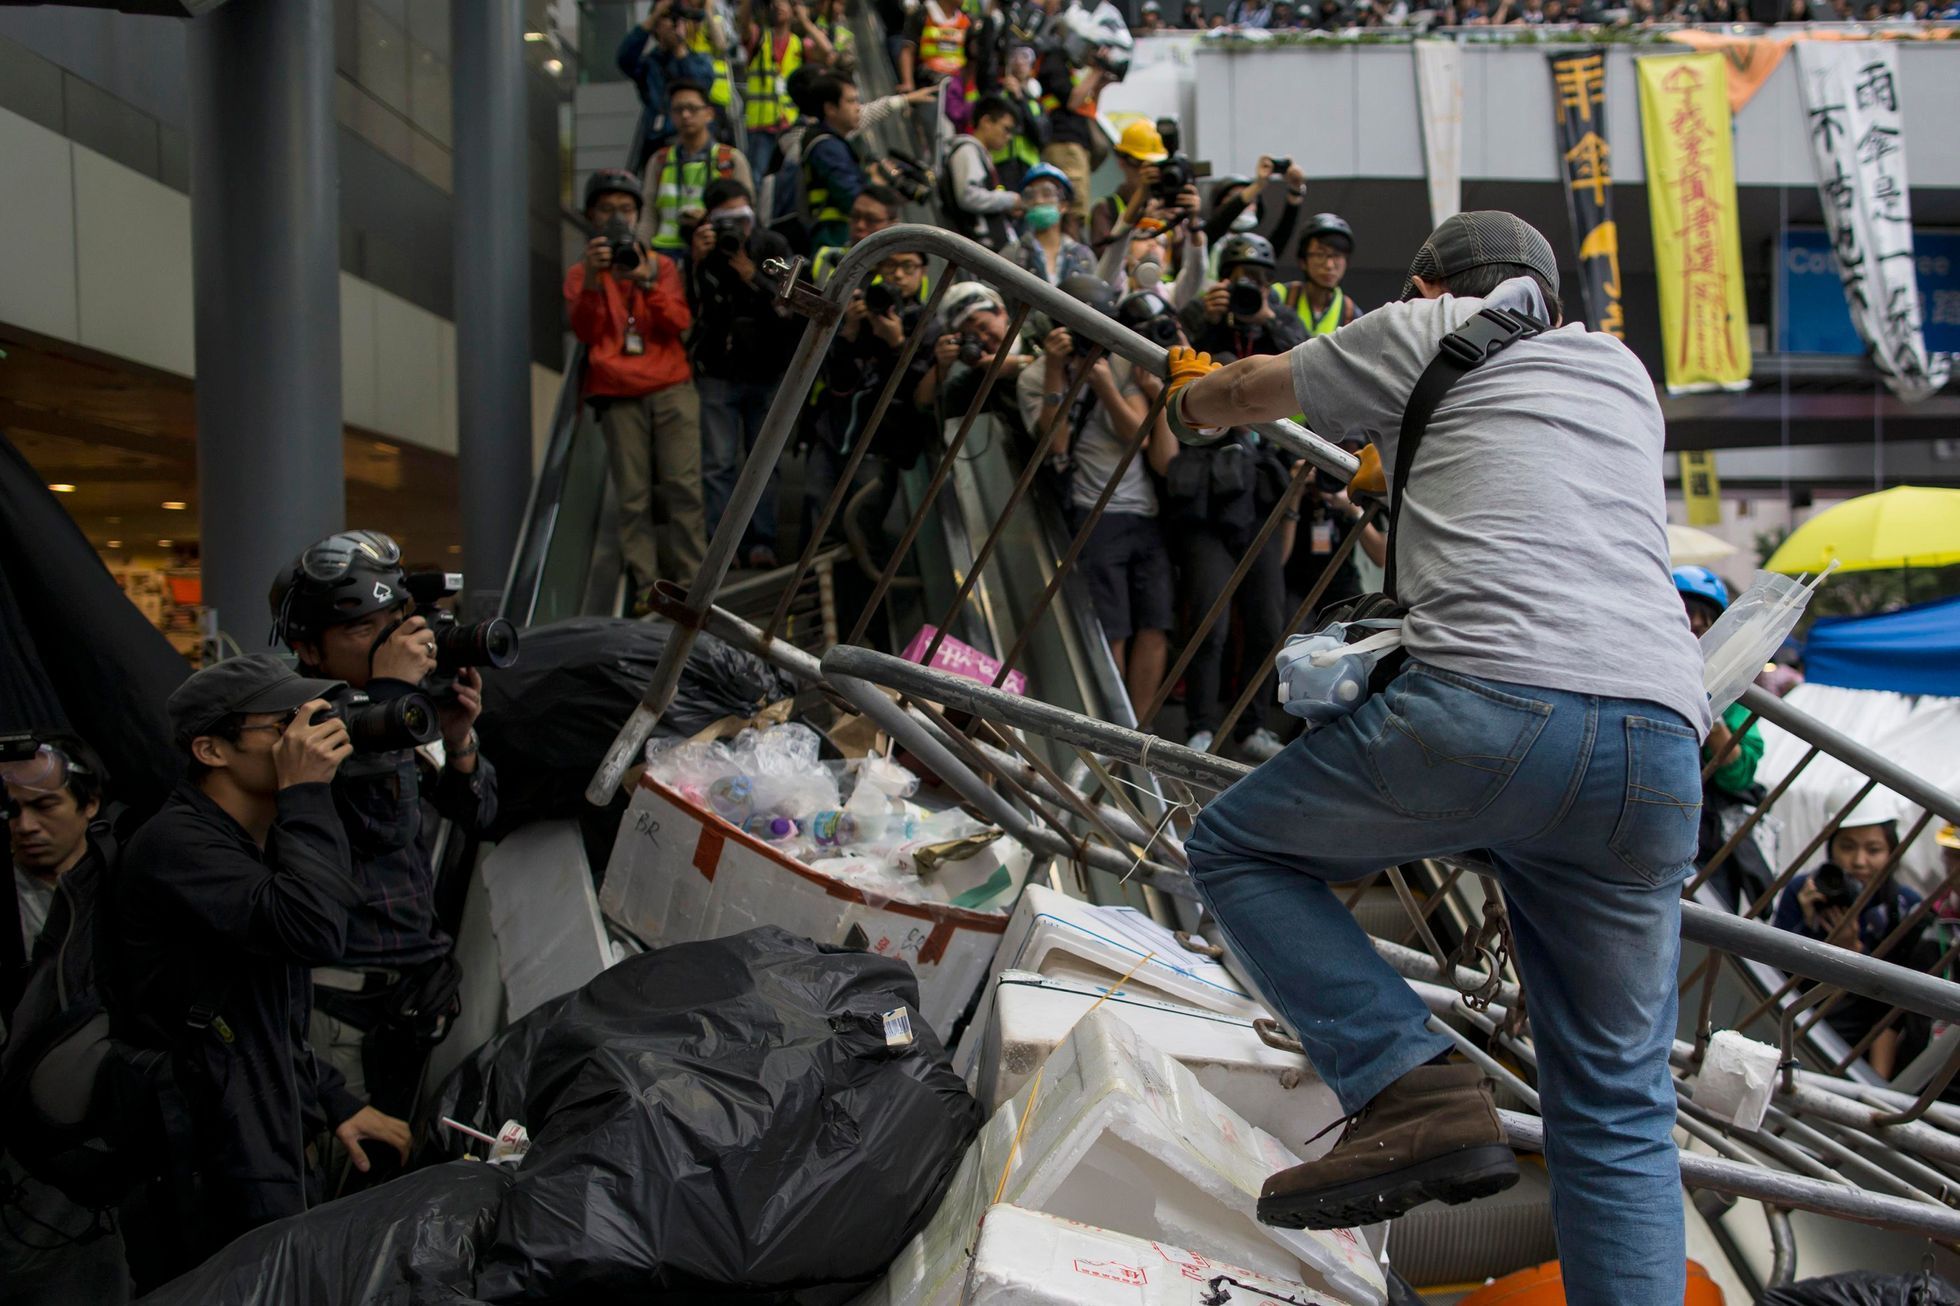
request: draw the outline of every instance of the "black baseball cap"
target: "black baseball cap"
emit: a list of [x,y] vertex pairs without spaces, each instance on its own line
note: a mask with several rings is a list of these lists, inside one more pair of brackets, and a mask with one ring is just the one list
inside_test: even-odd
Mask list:
[[284,713],[342,688],[345,682],[301,677],[279,657],[269,652],[229,658],[195,673],[170,695],[166,707],[178,744],[184,748],[229,714]]
[[1420,297],[1415,277],[1439,282],[1471,268],[1501,263],[1521,265],[1542,277],[1556,296],[1560,288],[1556,258],[1548,239],[1518,216],[1504,211],[1475,211],[1453,215],[1442,223],[1423,244],[1412,263],[1399,298],[1404,301]]

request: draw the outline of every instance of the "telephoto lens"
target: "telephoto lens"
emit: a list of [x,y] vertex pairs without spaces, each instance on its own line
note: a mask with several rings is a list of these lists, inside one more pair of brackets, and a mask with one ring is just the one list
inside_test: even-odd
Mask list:
[[1249,320],[1259,315],[1266,304],[1266,290],[1256,282],[1241,279],[1233,281],[1229,287],[1228,309],[1233,317],[1243,320]]
[[1825,905],[1839,908],[1848,907],[1854,901],[1858,890],[1842,868],[1833,863],[1825,862],[1814,874],[1812,882],[1823,898]]
[[607,239],[611,255],[611,266],[621,273],[627,273],[638,267],[641,258],[635,240],[632,227],[623,217],[615,216],[608,220],[602,233]]
[[881,281],[876,281],[866,287],[863,293],[864,304],[869,313],[882,316],[890,313],[898,307],[898,298],[890,286]]
[[359,691],[350,694],[337,705],[316,712],[312,720],[316,723],[337,715],[345,722],[352,747],[356,752],[375,753],[412,749],[436,738],[440,728],[436,710],[430,700],[422,693],[412,693],[378,703]]
[[438,672],[451,673],[467,667],[505,668],[514,663],[518,656],[519,642],[516,627],[508,620],[500,617],[477,623],[462,624],[452,614],[444,613],[446,620],[431,621],[430,632],[434,640]]
[[963,364],[969,367],[977,366],[985,355],[985,347],[978,337],[968,334],[961,337],[957,359]]

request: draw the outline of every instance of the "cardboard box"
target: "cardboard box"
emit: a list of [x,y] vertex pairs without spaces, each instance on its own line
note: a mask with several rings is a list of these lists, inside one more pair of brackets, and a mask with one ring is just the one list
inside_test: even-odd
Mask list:
[[966,1306],[1201,1306],[1218,1301],[1212,1285],[1229,1293],[1229,1302],[1268,1306],[1274,1302],[1333,1303],[1326,1295],[1313,1294],[1301,1283],[1272,1278],[1161,1242],[1134,1238],[1054,1216],[1003,1204],[987,1210],[961,1302]]
[[606,916],[650,947],[724,937],[761,925],[776,925],[824,944],[851,945],[908,961],[919,977],[921,1014],[944,1037],[989,972],[1008,914],[873,898],[846,880],[817,871],[682,798],[677,792],[643,775],[621,824],[599,897]]

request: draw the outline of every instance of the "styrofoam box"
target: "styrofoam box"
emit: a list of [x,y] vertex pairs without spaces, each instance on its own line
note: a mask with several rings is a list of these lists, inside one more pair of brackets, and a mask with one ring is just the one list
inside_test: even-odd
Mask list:
[[1050,978],[1028,971],[1007,971],[993,978],[992,1018],[977,1033],[979,1043],[970,1088],[989,1111],[1017,1092],[1079,1019],[1098,1002],[1149,1042],[1191,1070],[1201,1085],[1254,1125],[1291,1145],[1314,1135],[1344,1112],[1304,1056],[1271,1048],[1253,1031],[1251,1018],[1203,1010],[1088,981]]
[[965,1284],[971,1250],[985,1209],[999,1201],[1203,1254],[1274,1279],[1291,1280],[1355,1306],[1380,1306],[1386,1296],[1381,1270],[1352,1231],[1289,1231],[1259,1224],[1255,1214],[1258,1191],[1267,1175],[1297,1163],[1295,1155],[1205,1091],[1194,1075],[1105,1008],[1086,1014],[1028,1083],[993,1114],[963,1159],[939,1211],[894,1261],[884,1281],[860,1299],[860,1306],[954,1306]]
[[[1047,976],[1107,984],[1128,974],[1125,989],[1172,1002],[1252,1019],[1267,1014],[1221,963],[1184,947],[1170,930],[1133,908],[1091,905],[1031,882],[1025,889],[1006,929],[992,967],[996,973],[1012,970],[1035,971]],[[971,1078],[982,1031],[988,1027],[995,993],[989,988],[957,1052],[956,1067]]]
[[1245,1293],[1231,1292],[1231,1298],[1259,1306],[1274,1301],[1328,1303],[1301,1283],[1274,1279],[1160,1242],[1138,1239],[1039,1212],[1002,1204],[987,1210],[962,1299],[963,1306],[1199,1306],[1213,1300],[1207,1286],[1223,1277],[1222,1288],[1243,1287]]
[[643,776],[620,826],[598,901],[607,916],[650,947],[724,937],[761,925],[775,925],[825,944],[842,945],[860,930],[864,949],[907,960],[919,978],[923,1019],[943,1035],[967,1006],[987,972],[1009,918],[1005,913],[873,899],[845,880],[815,870],[689,802],[672,789]]

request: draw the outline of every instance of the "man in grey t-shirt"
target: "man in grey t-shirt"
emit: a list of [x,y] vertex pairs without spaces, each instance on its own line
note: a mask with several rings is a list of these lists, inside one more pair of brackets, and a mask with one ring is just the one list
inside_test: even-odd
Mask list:
[[1572,1304],[1678,1306],[1684,1290],[1684,1237],[1668,1055],[1675,1026],[1680,885],[1697,847],[1700,738],[1709,724],[1698,650],[1679,614],[1668,567],[1661,482],[1662,420],[1649,378],[1623,343],[1557,320],[1557,266],[1545,237],[1511,214],[1486,212],[1453,216],[1420,249],[1401,301],[1278,357],[1247,359],[1213,372],[1208,358],[1172,351],[1170,427],[1185,437],[1302,412],[1322,435],[1371,440],[1392,469],[1404,406],[1444,338],[1487,308],[1519,311],[1557,328],[1518,340],[1460,378],[1441,400],[1423,438],[1393,533],[1409,663],[1384,691],[1301,739],[1207,806],[1187,846],[1192,875],[1234,953],[1351,1115],[1328,1155],[1270,1177],[1260,1199],[1260,1218],[1287,1226],[1336,1227],[1395,1217],[1425,1200],[1461,1201],[1510,1186],[1517,1172],[1479,1069],[1450,1061],[1451,1044],[1327,886],[1418,859],[1473,852],[1496,868],[1531,1014],[1565,1294]]

